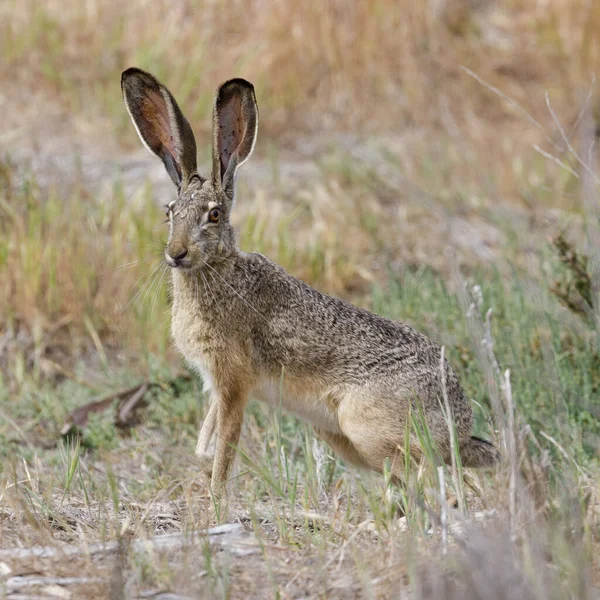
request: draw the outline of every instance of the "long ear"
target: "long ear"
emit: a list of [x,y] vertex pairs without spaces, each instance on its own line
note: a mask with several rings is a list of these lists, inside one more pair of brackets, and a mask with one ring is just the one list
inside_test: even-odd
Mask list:
[[136,68],[130,68],[122,73],[121,84],[125,105],[140,138],[148,150],[160,158],[174,183],[178,188],[187,181],[196,171],[196,145],[194,136],[190,126],[170,92],[150,74]]
[[226,82],[218,90],[215,100],[213,118],[213,185],[222,187],[229,198],[233,199],[235,176],[236,169],[247,160],[253,151],[257,135],[258,121],[258,109],[252,84],[245,80],[237,78]]

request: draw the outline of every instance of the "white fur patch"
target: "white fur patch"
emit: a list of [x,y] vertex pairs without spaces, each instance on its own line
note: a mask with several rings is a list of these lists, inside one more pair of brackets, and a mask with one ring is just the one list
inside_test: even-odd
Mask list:
[[198,365],[198,369],[202,378],[203,384],[203,393],[210,393],[214,388],[214,382],[210,373],[208,369],[203,365],[202,366]]
[[186,359],[186,361],[193,370],[201,377],[203,385],[203,393],[209,394],[214,388],[214,381],[209,370],[203,362],[193,359]]

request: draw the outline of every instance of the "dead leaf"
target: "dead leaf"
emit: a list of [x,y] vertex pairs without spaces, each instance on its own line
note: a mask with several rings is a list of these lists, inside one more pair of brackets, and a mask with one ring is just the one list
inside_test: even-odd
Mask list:
[[87,425],[90,414],[100,413],[109,409],[115,400],[119,401],[116,408],[115,424],[120,427],[128,427],[131,423],[133,414],[136,408],[140,406],[143,397],[150,388],[157,384],[149,382],[145,382],[134,387],[118,392],[113,393],[103,398],[91,402],[71,411],[60,432],[63,437],[74,430],[76,431],[84,429]]
[[116,425],[120,427],[126,427],[131,424],[134,411],[139,407],[144,396],[150,387],[150,383],[145,383],[140,386],[136,392],[132,394],[129,398],[120,402],[117,410],[116,421]]

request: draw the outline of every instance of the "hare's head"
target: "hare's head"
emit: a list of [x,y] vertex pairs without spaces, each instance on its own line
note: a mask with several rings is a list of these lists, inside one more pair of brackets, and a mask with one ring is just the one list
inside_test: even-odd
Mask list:
[[251,155],[255,143],[258,124],[258,112],[253,86],[243,79],[231,79],[218,88],[214,103],[212,148],[213,152],[211,178],[204,178],[197,171],[195,138],[190,126],[170,92],[150,74],[136,68],[130,68],[123,73],[121,82],[125,104],[140,138],[149,151],[161,159],[167,171],[177,188],[177,199],[167,205],[167,213],[170,223],[170,232],[165,254],[166,262],[172,267],[194,269],[223,260],[235,250],[235,234],[229,221],[234,201],[236,169]]

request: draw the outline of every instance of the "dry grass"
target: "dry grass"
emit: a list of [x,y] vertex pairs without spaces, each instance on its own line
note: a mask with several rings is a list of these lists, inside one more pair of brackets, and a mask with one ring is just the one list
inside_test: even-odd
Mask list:
[[[542,5],[534,0],[488,2],[445,0],[438,2],[399,2],[395,1],[302,3],[290,7],[287,1],[254,2],[226,1],[200,3],[90,1],[72,4],[68,11],[58,0],[41,3],[9,0],[0,7],[0,32],[4,81],[11,84],[3,93],[9,112],[2,122],[11,145],[25,132],[33,134],[47,127],[48,114],[60,119],[81,140],[88,140],[91,145],[108,144],[117,132],[128,145],[137,144],[121,105],[118,83],[121,70],[133,64],[153,71],[175,91],[197,131],[207,131],[213,89],[224,79],[235,74],[255,82],[261,107],[263,148],[270,142],[298,144],[298,133],[320,134],[333,131],[398,133],[422,127],[425,144],[447,157],[448,143],[455,147],[456,159],[446,172],[444,186],[455,187],[459,181],[494,182],[494,193],[527,202],[527,192],[517,171],[528,171],[537,158],[530,145],[536,143],[555,154],[557,150],[512,104],[501,101],[460,69],[462,64],[521,104],[558,141],[544,102],[544,91],[549,90],[556,110],[568,127],[576,121],[581,102],[600,63],[600,15],[595,3],[584,0],[558,0]],[[537,185],[565,193],[552,162],[541,158],[543,166]],[[411,176],[422,165],[413,162]],[[598,103],[596,91],[591,102]]]
[[[598,9],[585,0],[552,2],[544,11],[534,0],[486,3],[446,1],[432,4],[390,1],[318,4],[305,2],[293,7],[279,0],[268,3],[228,1],[198,4],[138,1],[126,5],[111,1],[76,3],[66,12],[61,2],[6,2],[2,8],[3,51],[7,73],[20,85],[29,84],[37,91],[51,93],[73,111],[112,110],[117,104],[110,94],[124,65],[135,63],[168,77],[185,105],[194,105],[193,119],[203,119],[210,104],[210,93],[227,72],[237,72],[257,82],[269,127],[290,127],[289,119],[315,130],[336,120],[346,128],[348,122],[358,126],[396,123],[397,117],[429,123],[442,115],[442,106],[459,102],[465,115],[483,107],[494,110],[478,86],[457,79],[457,66],[464,64],[523,102],[533,90],[551,76],[554,89],[575,90],[589,83],[589,74],[599,66]],[[318,110],[324,120],[306,120]],[[477,46],[486,52],[473,53]],[[89,57],[96,57],[91,69]]]
[[[0,204],[2,240],[0,244],[0,266],[3,281],[0,291],[3,339],[0,358],[3,371],[11,375],[10,381],[21,384],[32,375],[36,381],[45,376],[69,374],[74,358],[92,354],[105,364],[117,348],[129,347],[131,354],[165,350],[167,334],[165,289],[163,285],[165,270],[161,267],[162,249],[157,232],[161,224],[160,212],[142,192],[139,198],[129,203],[116,192],[108,205],[91,204],[84,189],[71,190],[61,197],[57,190],[43,190],[30,178],[17,182],[18,172],[8,163],[2,163],[0,178]],[[144,324],[151,316],[154,323],[151,329]]]
[[[36,572],[40,578],[78,576],[94,581],[58,583],[74,597],[136,597],[167,590],[189,597],[392,598],[401,593],[416,599],[443,598],[593,598],[597,582],[598,464],[566,445],[570,429],[559,423],[559,437],[532,433],[522,408],[532,392],[527,384],[515,387],[516,419],[508,418],[510,388],[503,384],[499,372],[492,370],[491,377],[480,391],[498,396],[500,437],[515,441],[515,458],[491,474],[446,475],[447,492],[454,495],[461,485],[467,490],[468,516],[448,506],[435,468],[407,460],[407,490],[394,489],[386,479],[346,470],[306,428],[290,418],[253,405],[248,412],[236,476],[231,483],[229,508],[214,502],[191,456],[197,429],[198,389],[194,381],[154,396],[142,427],[133,431],[131,439],[105,437],[110,429],[106,419],[80,441],[66,440],[42,451],[29,429],[23,436],[31,448],[17,451],[23,459],[8,461],[2,474],[0,529],[5,550],[0,550],[0,559],[10,570],[3,580],[17,586],[16,575]],[[469,309],[473,348],[482,362],[469,361],[485,372],[487,363],[498,366],[492,343],[512,339],[515,344],[528,340],[502,331],[502,340],[492,340],[482,321],[486,305],[477,304]],[[215,518],[241,524],[235,535],[207,539],[202,537]],[[11,556],[11,548],[48,547],[47,557]],[[441,294],[423,280],[413,302],[427,305],[427,296]],[[59,406],[75,389],[70,385],[54,391]],[[566,379],[575,388],[577,369]],[[407,516],[398,518],[396,506],[404,508]],[[442,515],[448,519],[446,543]],[[68,552],[69,567],[59,557]],[[411,307],[406,298],[397,306]]]
[[[0,563],[10,570],[1,581],[21,591],[57,585],[70,597],[137,598],[167,590],[190,597],[394,597],[400,589],[411,598],[592,598],[597,581],[598,467],[593,455],[599,427],[591,414],[600,380],[593,334],[570,320],[547,292],[531,299],[530,280],[517,280],[511,285],[482,272],[483,289],[473,288],[464,308],[434,273],[419,272],[376,294],[372,301],[379,313],[410,320],[446,343],[470,397],[485,405],[491,397],[496,403],[496,443],[515,441],[515,457],[492,474],[445,474],[449,495],[466,488],[468,516],[445,505],[436,468],[407,462],[408,492],[389,487],[388,479],[356,473],[335,460],[326,446],[315,441],[310,430],[293,419],[255,405],[250,407],[228,509],[213,501],[192,457],[198,423],[205,409],[199,382],[174,379],[163,359],[150,356],[149,377],[157,384],[141,424],[127,435],[116,430],[109,415],[101,415],[88,425],[82,439],[60,439],[58,432],[69,410],[91,398],[86,385],[66,379],[59,384],[40,384],[27,375],[17,392],[0,397],[0,415],[10,417],[0,427],[0,450],[3,454],[0,495]],[[107,389],[129,386],[135,377],[132,361],[94,376]],[[217,520],[241,523],[243,530],[207,542],[203,532]],[[48,557],[16,557],[13,548],[48,547]],[[477,409],[478,428],[488,438],[490,414],[488,407]],[[489,328],[484,317],[490,302],[498,315]],[[507,364],[513,367],[511,388],[501,372]],[[448,543],[444,541],[442,514],[449,519]],[[43,584],[17,578],[35,572]],[[395,509],[400,504],[408,516],[399,519]],[[426,448],[428,434],[419,429]],[[86,581],[70,581],[74,573]],[[508,418],[514,403],[516,418]],[[177,543],[161,547],[167,538]]]

